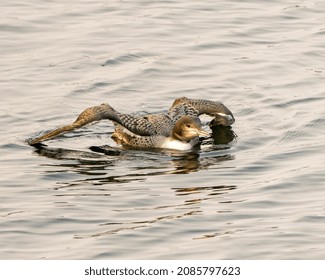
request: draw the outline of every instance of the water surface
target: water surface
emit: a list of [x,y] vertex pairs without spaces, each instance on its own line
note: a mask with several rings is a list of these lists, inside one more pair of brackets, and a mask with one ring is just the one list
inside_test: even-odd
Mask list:
[[[1,63],[0,68],[1,103],[0,118],[2,133],[0,140],[0,183],[1,199],[0,258],[5,259],[323,259],[325,250],[324,157],[325,101],[324,88],[325,54],[324,48],[325,34],[324,16],[325,4],[321,1],[206,1],[186,3],[182,1],[72,1],[52,0],[45,5],[42,1],[14,1],[1,1],[0,36]],[[72,122],[83,109],[106,102],[122,112],[140,114],[165,112],[175,99],[182,96],[222,101],[231,109],[237,119],[231,130],[215,130],[212,138],[204,141],[200,149],[189,152],[123,150],[120,155],[106,155],[90,151],[89,146],[109,145],[118,148],[110,137],[113,131],[112,123],[104,121],[47,142],[47,149],[38,150],[26,144],[25,139],[36,136],[40,132]],[[209,118],[203,118],[206,130]],[[231,137],[233,131],[238,138]]]

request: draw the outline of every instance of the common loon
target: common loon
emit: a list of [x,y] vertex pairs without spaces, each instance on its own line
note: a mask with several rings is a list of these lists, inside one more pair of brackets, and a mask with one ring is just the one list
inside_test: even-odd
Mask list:
[[118,112],[106,103],[85,109],[78,117],[74,123],[51,131],[42,136],[28,141],[31,146],[46,140],[51,139],[60,134],[74,130],[92,122],[108,119],[114,122],[115,126],[115,131],[112,136],[115,140],[123,145],[131,146],[141,148],[163,148],[183,150],[189,149],[199,143],[199,136],[208,136],[209,134],[202,129],[200,120],[198,117],[202,114],[206,114],[214,117],[209,126],[218,126],[216,125],[229,126],[236,122],[232,113],[226,106],[219,102],[200,99],[191,99],[183,97],[175,100],[168,112],[165,114],[152,114],[140,117],[135,116]]
[[158,135],[146,136],[133,135],[128,132],[124,131],[123,127],[117,126],[115,127],[115,131],[112,136],[115,141],[123,145],[139,148],[158,148],[167,149],[186,150],[190,149],[199,143],[199,136],[209,136],[210,134],[206,131],[202,129],[200,120],[198,117],[190,116],[181,116],[176,122],[169,136]]

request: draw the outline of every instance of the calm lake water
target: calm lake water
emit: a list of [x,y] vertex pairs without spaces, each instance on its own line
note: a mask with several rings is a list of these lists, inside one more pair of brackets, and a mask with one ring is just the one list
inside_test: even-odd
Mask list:
[[[81,0],[75,1],[1,0],[0,37],[1,134],[0,143],[0,259],[325,259],[325,174],[324,169],[325,131],[325,2],[308,0],[250,1],[127,1]],[[119,155],[106,155],[90,151],[89,147],[95,145],[117,146],[111,138],[113,124],[107,120],[47,142],[48,148],[40,151],[27,145],[25,140],[47,130],[72,122],[83,109],[106,102],[122,112],[140,114],[165,112],[176,98],[182,96],[221,101],[233,111],[236,121],[231,130],[223,129],[213,131],[214,138],[203,141],[200,150],[184,153],[126,150]],[[209,118],[203,118],[206,130]]]

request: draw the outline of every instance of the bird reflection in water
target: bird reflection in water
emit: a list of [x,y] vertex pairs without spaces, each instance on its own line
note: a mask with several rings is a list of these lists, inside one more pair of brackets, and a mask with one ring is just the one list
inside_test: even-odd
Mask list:
[[[122,147],[102,146],[92,146],[86,151],[58,148],[53,148],[40,144],[35,147],[38,154],[58,161],[52,161],[47,165],[49,173],[76,173],[83,176],[72,177],[56,184],[56,189],[64,189],[64,192],[60,192],[56,195],[62,197],[69,196],[111,196],[116,190],[116,185],[124,185],[129,187],[123,189],[119,188],[119,191],[126,191],[131,194],[136,186],[130,183],[146,181],[149,177],[172,174],[186,174],[206,169],[221,162],[233,160],[234,156],[230,153],[231,143],[236,137],[235,133],[228,127],[213,127],[212,132],[212,139],[204,140],[201,146],[187,152],[168,150],[146,150],[126,149]],[[74,235],[74,239],[95,238],[117,234],[122,232],[143,229],[165,221],[173,221],[203,214],[202,203],[219,196],[218,201],[225,195],[236,188],[236,186],[217,185],[215,186],[188,186],[171,188],[175,196],[182,197],[176,204],[163,201],[158,205],[139,208],[129,207],[121,209],[115,209],[112,211],[137,211],[150,210],[151,215],[147,218],[137,218],[125,220],[108,219],[87,233],[80,232]],[[203,228],[201,234],[195,233],[192,238],[197,239],[216,237],[220,232],[212,232]],[[172,208],[173,214],[164,215],[160,208]],[[130,163],[127,168],[120,168],[120,163],[124,166],[124,161]],[[224,207],[218,210],[225,211]]]
[[[230,149],[230,144],[237,136],[230,127],[217,126],[212,128],[212,139],[202,143],[201,147],[196,147],[190,151],[185,152],[181,151],[165,150],[150,150],[128,149],[121,147],[114,147],[106,145],[102,146],[91,146],[88,151],[84,151],[61,148],[52,148],[46,145],[42,144],[35,145],[36,151],[39,155],[54,159],[61,160],[58,164],[52,163],[48,166],[59,166],[63,169],[53,171],[52,169],[48,172],[63,172],[72,171],[82,174],[96,174],[99,176],[85,179],[80,179],[78,183],[85,181],[88,183],[100,184],[146,180],[147,177],[168,174],[185,174],[205,169],[220,162],[225,161],[233,160],[235,157],[226,151]],[[108,175],[107,169],[114,166],[125,159],[134,162],[139,161],[139,166],[133,166],[132,169],[128,170],[128,174],[118,175]],[[141,164],[142,161],[153,162],[150,166]],[[205,151],[205,146],[209,146],[206,151],[213,152],[211,155]],[[62,163],[62,161],[71,160],[68,165],[66,162]],[[170,169],[172,163],[173,170]]]
[[231,127],[227,126],[228,127],[218,126],[214,126],[216,127],[212,127],[212,135],[213,143],[216,145],[227,145],[234,140],[237,136],[235,132],[233,131]]

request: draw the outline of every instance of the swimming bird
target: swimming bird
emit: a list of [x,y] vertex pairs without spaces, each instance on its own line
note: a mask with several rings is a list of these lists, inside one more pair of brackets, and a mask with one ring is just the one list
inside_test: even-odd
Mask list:
[[214,117],[209,126],[218,126],[216,125],[229,126],[235,122],[232,112],[223,104],[219,102],[201,99],[192,99],[183,97],[175,100],[166,114],[152,114],[140,117],[121,113],[117,111],[108,104],[104,103],[98,106],[91,107],[84,110],[72,124],[58,128],[28,142],[31,146],[44,141],[53,138],[58,135],[74,130],[92,122],[107,119],[113,121],[115,125],[115,130],[113,137],[123,145],[138,147],[161,148],[168,148],[175,147],[179,149],[191,148],[198,143],[199,135],[207,136],[207,132],[202,129],[200,120],[198,117],[202,114],[206,114]]
[[135,135],[130,133],[126,131],[119,125],[115,126],[115,131],[112,136],[115,141],[125,146],[140,148],[158,148],[167,149],[184,150],[188,150],[200,143],[199,142],[199,136],[209,136],[210,134],[201,127],[201,122],[198,117],[190,116],[183,116],[178,119],[173,127],[169,136],[160,135],[144,136]]

